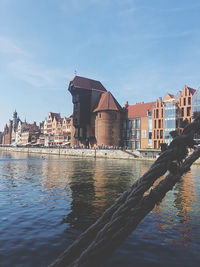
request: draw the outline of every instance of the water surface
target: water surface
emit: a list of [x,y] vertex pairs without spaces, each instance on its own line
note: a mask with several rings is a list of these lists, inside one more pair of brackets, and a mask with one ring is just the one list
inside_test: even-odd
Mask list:
[[[151,162],[119,160],[68,158],[63,156],[51,155],[41,159],[41,155],[17,153],[0,152],[0,266],[20,266],[24,267],[41,266],[46,266],[50,263],[75,240],[77,236],[96,220],[106,208],[110,206],[119,195],[133,184],[135,180],[148,170]],[[199,250],[200,246],[200,166],[192,166],[191,172],[186,175],[182,181],[175,186],[174,190],[169,192],[163,202],[158,206],[141,222],[137,228],[103,265],[107,267],[114,266],[199,266],[200,258]]]

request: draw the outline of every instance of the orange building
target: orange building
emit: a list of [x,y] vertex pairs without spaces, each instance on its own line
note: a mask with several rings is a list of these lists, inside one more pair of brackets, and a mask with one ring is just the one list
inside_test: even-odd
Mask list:
[[186,120],[189,122],[192,122],[192,98],[194,94],[196,91],[195,89],[188,87],[185,85],[183,89],[178,98],[179,114],[179,132],[181,132],[183,127],[182,122]]
[[152,142],[153,148],[159,148],[161,143],[164,143],[164,104],[161,97],[159,97],[154,106],[152,112]]
[[125,106],[126,114],[126,120],[124,120],[123,125],[123,132],[124,146],[128,148],[133,150],[141,148],[148,148],[149,146],[149,139],[152,139],[152,135],[151,122],[149,125],[149,115],[151,118],[151,111],[155,104],[155,102],[151,102],[147,103],[141,102],[142,103],[137,103],[134,105],[128,105],[128,103],[127,102]]

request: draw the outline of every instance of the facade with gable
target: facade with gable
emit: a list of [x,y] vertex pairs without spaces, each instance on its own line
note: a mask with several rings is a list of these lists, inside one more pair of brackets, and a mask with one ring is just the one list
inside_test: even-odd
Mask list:
[[8,125],[6,124],[4,128],[3,137],[3,144],[10,145],[13,143],[15,143],[15,139],[17,127],[18,123],[20,120],[18,116],[17,115],[16,109],[13,114],[13,116],[12,120],[10,120]]
[[122,109],[117,100],[113,97],[111,93],[107,91],[103,85],[98,81],[78,76],[76,76],[70,81],[68,89],[72,96],[73,108],[73,118],[74,134],[72,137],[72,146],[81,146],[92,147],[101,146],[105,147],[110,146],[121,146],[121,131],[122,113]]
[[165,143],[169,144],[172,140],[170,133],[172,131],[176,131],[180,134],[187,123],[192,122],[193,116],[193,106],[192,101],[198,102],[198,94],[195,94],[196,90],[185,85],[184,88],[175,95],[167,93],[163,99],[160,97],[157,101],[155,106],[153,110],[153,148],[159,148],[161,143]]
[[43,133],[43,137],[40,138],[42,143],[46,146],[69,145],[70,145],[71,139],[72,125],[72,117],[66,118],[68,117],[61,118],[60,113],[57,113],[49,112],[48,119],[45,120],[42,125]]

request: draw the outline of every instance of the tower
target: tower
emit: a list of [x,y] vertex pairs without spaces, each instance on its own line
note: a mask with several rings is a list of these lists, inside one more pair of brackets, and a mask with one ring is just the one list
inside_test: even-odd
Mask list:
[[78,76],[75,76],[70,82],[68,89],[72,96],[72,101],[74,106],[73,113],[73,126],[75,127],[75,131],[74,135],[75,141],[77,141],[81,144],[87,145],[89,141],[89,143],[93,143],[95,137],[94,132],[94,120],[93,111],[97,106],[100,98],[103,93],[107,91],[102,84],[98,81]]

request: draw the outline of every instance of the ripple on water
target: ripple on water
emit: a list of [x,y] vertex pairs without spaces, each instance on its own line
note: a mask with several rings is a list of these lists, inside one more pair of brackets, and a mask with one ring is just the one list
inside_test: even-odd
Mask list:
[[[97,159],[98,160],[59,157],[55,156],[47,156],[45,160],[39,160],[40,155],[29,156],[25,154],[13,153],[10,158],[0,162],[0,252],[1,266],[21,266],[25,267],[46,266],[51,262],[85,229],[100,216],[104,209],[112,204],[114,200],[148,169],[151,163],[147,162]],[[177,184],[173,191],[169,192],[163,202],[158,206],[142,221],[138,227],[111,256],[103,266],[115,266],[143,266],[199,266],[200,258],[199,254],[200,236],[200,202],[199,198],[200,192],[199,167],[195,165],[189,174],[185,176],[183,181]],[[8,154],[2,152],[2,157]]]

